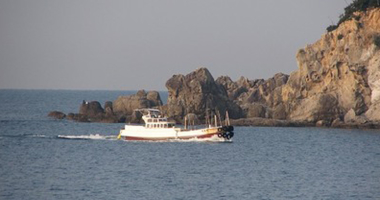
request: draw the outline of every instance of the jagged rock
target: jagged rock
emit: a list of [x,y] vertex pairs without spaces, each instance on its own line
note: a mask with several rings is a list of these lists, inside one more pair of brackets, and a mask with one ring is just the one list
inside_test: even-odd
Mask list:
[[110,101],[106,101],[104,105],[104,112],[108,115],[113,115],[113,110],[112,106],[113,108],[113,103]]
[[67,119],[70,120],[81,122],[90,122],[88,118],[86,118],[88,117],[82,114],[78,114],[70,113],[67,115]]
[[285,120],[287,117],[286,107],[282,104],[280,104],[276,106],[275,107],[273,110],[272,115],[273,119]]
[[356,118],[356,114],[354,110],[352,109],[351,109],[345,114],[344,118],[344,122],[347,123],[354,123]]
[[75,114],[76,113],[70,113],[65,117],[69,120],[71,120],[81,122],[96,122],[111,123],[115,123],[119,122],[119,119],[113,114],[112,109],[112,102],[106,102],[105,105],[106,110],[102,108],[99,102],[95,101],[88,102],[84,100],[80,106],[79,113]]
[[339,118],[335,119],[334,119],[331,124],[331,127],[338,128],[343,126],[344,124],[344,122]]
[[[296,56],[299,69],[291,74],[287,83],[282,88],[282,99],[287,111],[289,110],[288,119],[293,120],[312,120],[316,121],[334,118],[343,118],[343,115],[352,108],[356,115],[369,115],[357,117],[354,120],[364,122],[367,116],[370,120],[375,119],[372,110],[378,104],[375,99],[377,99],[379,64],[380,55],[378,50],[373,43],[372,36],[380,33],[380,9],[373,9],[360,14],[359,22],[353,19],[343,23],[334,31],[327,33],[317,42],[298,51]],[[312,101],[320,101],[321,94],[330,94],[329,98],[325,99],[326,106],[318,106]],[[357,27],[357,23],[362,23],[361,27]],[[344,36],[338,39],[338,35]]]
[[330,126],[330,122],[325,120],[320,120],[316,122],[316,127],[326,127]]
[[67,116],[65,114],[59,111],[53,111],[49,113],[48,116],[56,119],[63,119]]
[[121,96],[116,99],[113,103],[112,108],[113,108],[113,112],[118,116],[128,116],[132,115],[135,109],[148,108],[150,108],[163,105],[162,104],[162,103],[159,93],[155,91],[151,91],[147,93],[143,90],[139,90],[136,94],[127,96]]
[[150,101],[150,106],[153,107],[161,106],[163,105],[159,92],[155,91],[149,91],[146,95],[148,100]]
[[165,83],[169,93],[168,100],[168,107],[167,114],[180,122],[186,114],[193,113],[197,115],[199,119],[204,120],[205,118],[207,109],[213,110],[217,110],[223,115],[228,109],[230,118],[238,118],[242,117],[242,111],[239,106],[229,100],[226,91],[215,82],[209,71],[205,68],[200,68],[186,75],[175,75]]
[[259,118],[258,118],[243,118],[239,119],[231,120],[231,125],[236,126],[267,126],[274,127],[272,126],[279,127],[297,127],[314,126],[315,124],[303,121],[280,120],[273,119]]
[[127,120],[128,122],[133,123],[137,123],[135,124],[142,123],[143,123],[142,116],[141,112],[134,110],[136,111],[133,111],[132,115],[127,118],[130,120]]
[[247,118],[253,118],[257,117],[264,118],[266,117],[266,108],[261,104],[257,103],[253,103],[245,106],[246,108],[244,110],[245,114]]
[[101,105],[98,101],[90,101],[92,102],[83,101],[81,105],[79,110],[79,114],[86,116],[90,118],[96,118],[105,113]]
[[248,89],[246,87],[239,85],[231,80],[231,78],[227,76],[222,76],[216,79],[218,80],[214,81],[219,85],[222,86],[223,89],[225,89],[230,100],[234,100],[238,97],[243,93],[248,91]]
[[364,116],[357,116],[354,110],[355,109],[351,109],[345,114],[344,118],[344,122],[347,124],[364,124],[368,122],[368,119]]
[[331,120],[335,119],[339,117],[338,102],[335,96],[331,94],[318,94],[308,98],[299,100],[298,102],[295,102],[293,109],[289,117],[292,120],[302,121],[315,122],[319,120]]
[[256,113],[255,116],[271,117],[271,109],[275,108],[277,105],[281,104],[282,100],[282,86],[287,83],[289,76],[285,74],[280,73],[273,75],[273,77],[266,80],[261,79],[251,80],[244,77],[239,78],[235,83],[229,77],[223,76],[218,78],[216,82],[221,87],[226,91],[231,101],[232,100],[247,111],[250,104],[261,104],[266,108],[266,112],[265,116]]

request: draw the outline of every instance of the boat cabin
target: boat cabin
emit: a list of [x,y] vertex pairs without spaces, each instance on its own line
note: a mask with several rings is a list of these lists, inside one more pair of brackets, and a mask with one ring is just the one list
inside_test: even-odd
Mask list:
[[142,119],[144,120],[146,129],[147,128],[173,128],[175,125],[176,124],[172,122],[168,122],[167,118],[161,115],[160,111],[157,109],[141,109],[143,110],[139,110],[143,115]]

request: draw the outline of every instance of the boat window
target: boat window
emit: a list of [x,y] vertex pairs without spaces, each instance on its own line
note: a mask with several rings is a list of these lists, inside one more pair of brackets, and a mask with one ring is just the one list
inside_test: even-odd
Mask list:
[[168,127],[171,128],[173,127],[173,124],[168,124]]
[[167,128],[167,124],[164,124],[164,128]]
[[152,121],[157,122],[157,119],[155,119]]
[[148,122],[152,122],[152,119],[148,119]]

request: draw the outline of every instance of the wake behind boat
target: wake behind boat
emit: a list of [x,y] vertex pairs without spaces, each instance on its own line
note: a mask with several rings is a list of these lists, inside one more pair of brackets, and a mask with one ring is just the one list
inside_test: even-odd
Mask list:
[[161,112],[157,109],[138,109],[143,114],[142,118],[146,124],[144,126],[140,125],[125,125],[124,129],[120,130],[118,137],[118,139],[131,140],[164,140],[179,139],[183,140],[192,139],[197,139],[218,138],[226,140],[230,140],[234,135],[233,131],[234,129],[226,119],[226,126],[218,125],[216,115],[215,118],[215,122],[214,126],[210,124],[205,128],[199,129],[189,129],[186,125],[186,119],[184,128],[177,128],[174,122],[169,122],[167,118],[161,115]]

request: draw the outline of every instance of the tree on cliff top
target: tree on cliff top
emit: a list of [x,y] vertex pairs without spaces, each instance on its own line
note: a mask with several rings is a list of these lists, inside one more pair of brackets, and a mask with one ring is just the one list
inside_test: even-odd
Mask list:
[[344,14],[340,15],[340,19],[337,25],[332,25],[328,27],[327,26],[327,31],[330,32],[334,30],[342,23],[353,18],[356,11],[365,11],[369,8],[378,7],[380,7],[380,0],[354,0],[353,2],[344,9],[345,10]]

